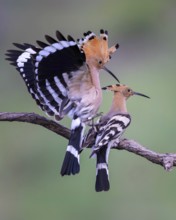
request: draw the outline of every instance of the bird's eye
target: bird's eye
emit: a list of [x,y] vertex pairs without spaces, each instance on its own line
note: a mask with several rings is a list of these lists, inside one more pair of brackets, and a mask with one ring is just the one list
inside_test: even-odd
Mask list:
[[100,61],[97,62],[101,65],[102,63],[101,59]]
[[129,90],[128,88],[128,92],[131,92],[130,88]]

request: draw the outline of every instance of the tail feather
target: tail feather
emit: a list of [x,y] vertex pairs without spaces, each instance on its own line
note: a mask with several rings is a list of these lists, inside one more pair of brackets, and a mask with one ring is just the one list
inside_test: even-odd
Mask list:
[[98,172],[96,178],[95,189],[97,192],[104,191],[108,191],[110,189],[110,185],[108,176],[107,169],[102,169],[98,170]]
[[78,154],[75,158],[75,155],[69,151],[67,151],[65,155],[65,157],[62,165],[61,174],[62,176],[67,175],[72,175],[70,174],[76,175],[74,174],[79,173],[80,169],[79,159],[79,155]]
[[80,162],[79,164],[80,157],[79,155],[81,142],[82,140],[82,135],[84,130],[84,126],[81,121],[80,118],[77,118],[72,120],[71,133],[70,140],[69,138],[69,143],[67,147],[67,149],[64,160],[62,165],[61,172],[60,172],[62,176],[66,175],[70,175],[72,174],[74,175],[80,172]]
[[109,149],[105,147],[103,147],[96,153],[97,157],[96,174],[96,178],[95,189],[97,192],[104,191],[108,191],[110,188],[109,178],[108,161],[107,161],[108,159]]

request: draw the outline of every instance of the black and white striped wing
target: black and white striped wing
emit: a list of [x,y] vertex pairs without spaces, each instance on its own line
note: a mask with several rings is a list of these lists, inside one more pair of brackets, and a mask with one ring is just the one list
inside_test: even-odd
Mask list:
[[119,114],[115,115],[106,122],[105,124],[101,126],[98,134],[96,138],[96,141],[95,146],[93,149],[94,152],[99,150],[102,147],[108,145],[109,142],[110,144],[110,141],[117,139],[122,135],[125,130],[129,125],[131,121],[131,118],[129,114]]
[[[36,101],[39,106],[46,112],[50,115],[59,115],[64,108],[70,110],[72,104],[68,99],[67,95],[68,89],[68,82],[75,74],[84,74],[84,68],[87,72],[87,67],[85,63],[86,58],[84,53],[79,48],[77,44],[71,36],[66,39],[58,30],[56,33],[57,40],[56,40],[49,36],[45,36],[48,43],[37,41],[40,48],[27,44],[15,44],[20,50],[8,50],[6,55],[8,56],[7,60],[11,61],[11,64],[16,66],[21,75],[26,83],[28,89],[32,96]],[[83,71],[80,73],[80,67]]]
[[[79,49],[77,44],[70,35],[67,40],[61,33],[57,31],[56,34],[58,41],[46,35],[46,39],[50,45],[44,45],[46,44],[38,40],[37,42],[42,48],[40,52],[35,56],[35,65],[36,83],[37,91],[42,103],[45,103],[45,106],[53,111],[54,114],[61,114],[63,109],[67,114],[72,107],[72,102],[69,101],[67,96],[68,90],[68,85],[72,77],[78,74],[83,74],[87,69],[85,62],[85,54]],[[80,68],[82,68],[84,72],[79,72]],[[67,111],[64,109],[69,109]]]
[[17,71],[19,71],[19,72],[25,83],[29,92],[36,101],[36,102],[40,107],[43,111],[44,109],[44,107],[40,102],[39,98],[37,94],[35,83],[35,79],[34,68],[33,63],[32,56],[36,54],[40,51],[40,49],[30,44],[25,44],[27,43],[21,44],[14,43],[14,44],[19,50],[8,50],[6,54],[7,57],[6,60],[10,61],[10,64],[16,67]]

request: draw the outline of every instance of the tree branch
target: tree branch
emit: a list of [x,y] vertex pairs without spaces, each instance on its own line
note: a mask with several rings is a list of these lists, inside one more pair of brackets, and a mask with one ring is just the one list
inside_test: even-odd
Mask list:
[[171,171],[174,165],[175,167],[176,165],[176,154],[168,153],[158,153],[148,149],[149,148],[145,147],[133,140],[122,139],[118,146],[113,149],[124,150],[126,150],[133,153],[143,157],[152,162],[159,165],[163,166],[166,171]]
[[[175,167],[176,165],[176,154],[168,153],[159,153],[152,151],[133,140],[123,139],[116,148],[115,146],[114,149],[120,150],[124,150],[128,151],[145,158],[153,163],[163,166],[166,171],[171,171],[174,165]],[[69,139],[70,135],[70,130],[67,128],[52,120],[50,120],[44,117],[34,113],[16,113],[0,112],[0,121],[4,121],[15,122],[13,121],[20,122],[25,122],[34,124],[42,126],[55,133],[67,139]],[[93,139],[94,135],[92,135],[89,139],[86,145],[90,145],[94,140]]]
[[70,135],[70,130],[67,128],[52,120],[46,118],[37,114],[33,113],[16,113],[10,112],[12,113],[4,112],[0,112],[0,121],[4,121],[15,122],[13,121],[20,122],[25,122],[34,124],[42,126],[46,128],[67,139],[69,139]]

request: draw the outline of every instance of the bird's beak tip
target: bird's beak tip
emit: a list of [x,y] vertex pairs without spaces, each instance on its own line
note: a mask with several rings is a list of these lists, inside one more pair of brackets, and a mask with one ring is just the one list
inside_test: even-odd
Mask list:
[[137,95],[150,99],[150,97],[141,93],[135,92],[134,91],[133,95]]

